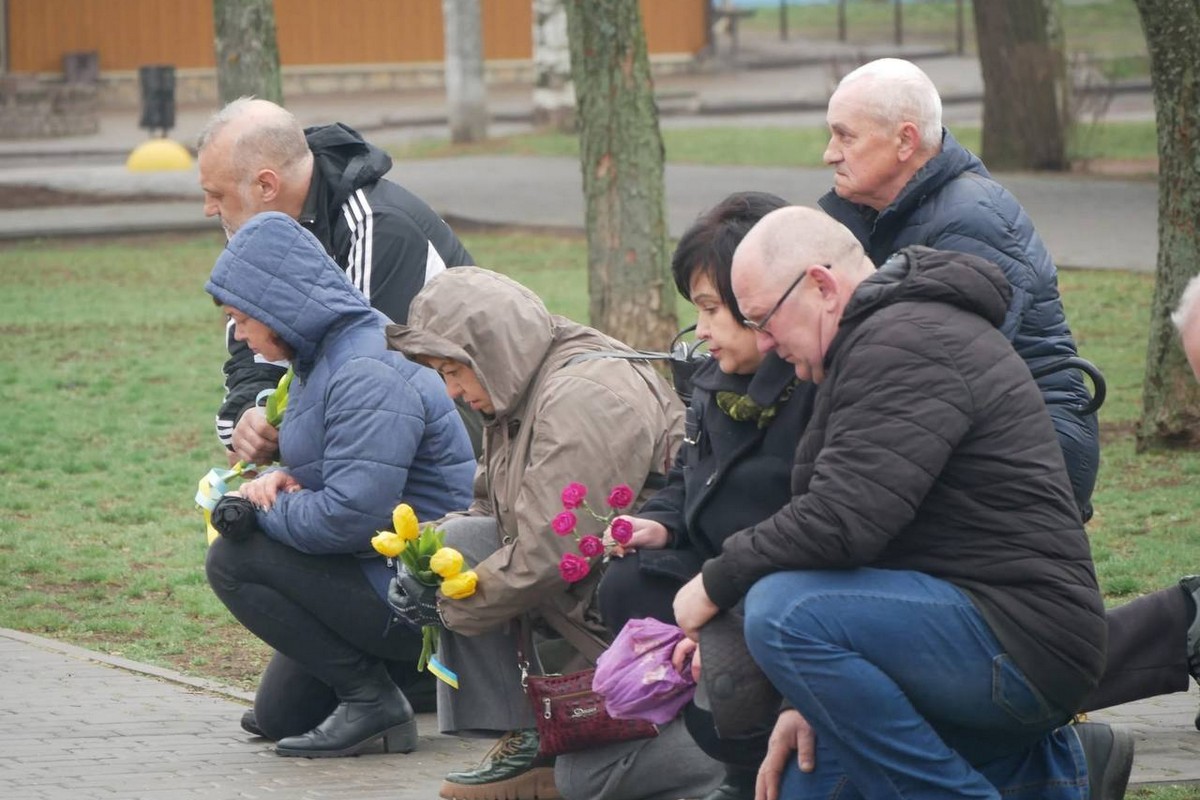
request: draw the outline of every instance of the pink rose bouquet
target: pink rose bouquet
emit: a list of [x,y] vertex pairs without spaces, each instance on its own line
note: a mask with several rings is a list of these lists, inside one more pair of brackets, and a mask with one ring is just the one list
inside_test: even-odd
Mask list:
[[586,502],[588,491],[584,485],[573,481],[562,490],[561,499],[564,510],[555,516],[551,522],[551,528],[558,536],[575,536],[578,552],[565,552],[559,564],[560,575],[566,582],[575,583],[585,578],[591,571],[591,559],[606,555],[606,547],[597,535],[581,535],[577,532],[578,518],[576,511],[582,511],[606,526],[611,522],[613,539],[620,544],[627,544],[632,536],[632,524],[625,518],[612,519],[620,511],[632,505],[635,498],[633,490],[628,485],[620,484],[611,489],[606,499],[607,511],[603,514],[596,513]]

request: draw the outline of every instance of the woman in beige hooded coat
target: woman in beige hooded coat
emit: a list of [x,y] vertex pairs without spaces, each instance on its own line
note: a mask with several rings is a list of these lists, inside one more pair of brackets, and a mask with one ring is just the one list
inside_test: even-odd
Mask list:
[[[484,445],[471,508],[442,522],[449,545],[460,548],[479,576],[475,594],[459,601],[437,596],[437,610],[445,629],[438,657],[460,676],[460,690],[439,685],[439,725],[444,733],[506,735],[478,769],[449,774],[441,796],[464,799],[554,797],[552,764],[537,757],[537,738],[517,667],[517,621],[523,616],[540,632],[565,643],[569,655],[556,667],[570,671],[593,663],[608,641],[594,602],[599,569],[577,583],[567,583],[557,569],[563,553],[576,550],[575,537],[555,535],[550,523],[563,509],[561,492],[568,483],[579,482],[591,491],[593,509],[613,486],[626,483],[641,500],[661,486],[682,433],[682,407],[669,385],[646,362],[619,357],[636,355],[627,346],[597,331],[549,313],[534,292],[504,276],[480,268],[456,268],[433,278],[412,302],[407,324],[388,327],[389,346],[439,371],[452,398],[464,400],[485,415]],[[604,524],[579,513],[579,534],[601,534]]]

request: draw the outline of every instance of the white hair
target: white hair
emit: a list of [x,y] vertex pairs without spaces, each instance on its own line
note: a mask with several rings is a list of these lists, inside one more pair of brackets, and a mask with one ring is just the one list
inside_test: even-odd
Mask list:
[[942,133],[942,103],[936,88],[927,74],[910,61],[894,58],[881,58],[863,65],[849,73],[839,82],[838,90],[857,82],[867,82],[870,95],[869,109],[872,114],[889,125],[910,122],[917,126],[923,151],[935,151],[940,149]]
[[1197,306],[1200,302],[1200,274],[1192,277],[1186,285],[1178,303],[1176,310],[1171,313],[1170,317],[1176,328],[1181,332],[1197,312]]
[[243,181],[249,182],[257,169],[264,167],[272,169],[284,176],[293,178],[308,174],[311,167],[311,153],[302,127],[291,112],[272,102],[247,95],[231,102],[211,117],[198,137],[197,151],[201,152],[230,126],[235,137],[229,152],[232,167]]

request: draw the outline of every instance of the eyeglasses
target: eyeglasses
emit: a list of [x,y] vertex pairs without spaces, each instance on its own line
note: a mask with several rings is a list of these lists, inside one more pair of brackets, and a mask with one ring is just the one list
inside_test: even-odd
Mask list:
[[754,321],[747,318],[744,322],[745,327],[757,332],[770,335],[767,326],[772,318],[779,310],[787,298],[803,279],[808,271],[804,271],[792,282],[775,304],[763,318],[758,321]]

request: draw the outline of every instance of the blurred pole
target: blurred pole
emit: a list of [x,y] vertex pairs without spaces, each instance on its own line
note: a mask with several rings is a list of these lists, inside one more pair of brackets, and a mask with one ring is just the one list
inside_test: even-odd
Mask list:
[[780,0],[780,39],[786,41],[788,38],[788,15],[787,0]]
[[838,0],[837,14],[838,36],[838,40],[844,43],[847,39],[846,10],[846,0]]
[[898,46],[903,45],[902,0],[894,0],[894,43]]
[[480,0],[442,0],[445,49],[444,71],[451,141],[457,143],[482,141],[487,138],[488,118],[484,70],[481,10]]
[[964,55],[965,51],[965,33],[964,10],[964,0],[956,0],[956,53],[960,56]]

